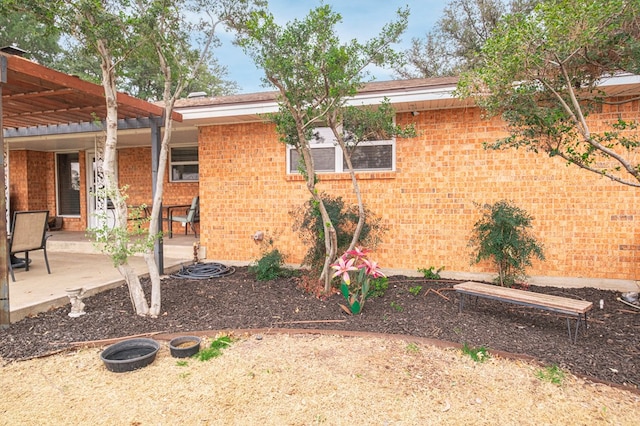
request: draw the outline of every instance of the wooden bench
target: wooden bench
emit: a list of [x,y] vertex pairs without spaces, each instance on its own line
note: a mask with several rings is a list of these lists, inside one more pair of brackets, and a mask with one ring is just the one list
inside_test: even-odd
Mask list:
[[570,339],[574,344],[577,340],[578,330],[584,317],[585,333],[587,326],[587,312],[592,309],[594,303],[581,300],[526,291],[474,282],[465,282],[454,285],[454,289],[461,294],[459,308],[459,312],[463,310],[465,296],[467,295],[486,298],[545,310],[563,314],[572,317],[576,317],[575,337],[572,336],[570,318],[567,318],[567,325]]

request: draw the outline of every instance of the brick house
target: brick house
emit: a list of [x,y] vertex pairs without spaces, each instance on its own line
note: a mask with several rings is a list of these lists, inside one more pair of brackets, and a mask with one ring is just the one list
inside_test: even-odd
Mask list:
[[[640,219],[638,191],[565,164],[560,160],[522,150],[484,151],[481,143],[505,136],[504,124],[498,119],[484,120],[479,109],[452,96],[456,79],[442,78],[370,83],[353,99],[354,104],[375,104],[388,96],[397,111],[396,121],[400,124],[414,123],[419,133],[415,138],[373,142],[366,152],[383,160],[373,166],[364,159],[358,176],[366,206],[381,218],[389,230],[373,256],[384,268],[413,273],[419,268],[444,267],[443,276],[486,279],[490,264],[471,265],[468,243],[472,226],[480,215],[474,203],[490,203],[507,198],[532,215],[535,236],[545,246],[546,262],[536,262],[529,272],[534,283],[634,288],[639,277]],[[306,250],[293,230],[291,214],[310,198],[302,177],[295,170],[295,154],[279,141],[273,125],[264,121],[260,114],[277,110],[273,92],[211,98],[183,99],[176,105],[184,120],[177,125],[165,187],[164,203],[188,203],[193,195],[200,195],[200,242],[210,260],[250,262],[260,257],[260,247],[251,237],[262,230],[293,264],[300,261]],[[29,143],[10,140],[10,192],[14,209],[47,209],[60,215],[56,186],[56,167],[61,155],[77,155],[80,180],[80,214],[65,217],[65,229],[81,231],[88,225],[87,189],[90,184],[86,164],[90,164],[92,135],[71,136],[69,140],[84,148],[59,151],[29,148]],[[134,132],[119,135],[118,170],[120,183],[128,185],[131,204],[149,202],[151,196],[151,149],[146,136]],[[327,153],[318,189],[354,202],[349,175],[341,170],[339,152],[331,144],[317,145]],[[640,119],[640,100],[628,104],[604,106],[602,112],[591,117],[594,129],[621,116],[628,119]],[[640,78],[630,77],[609,81],[606,88],[613,99],[640,94]]]

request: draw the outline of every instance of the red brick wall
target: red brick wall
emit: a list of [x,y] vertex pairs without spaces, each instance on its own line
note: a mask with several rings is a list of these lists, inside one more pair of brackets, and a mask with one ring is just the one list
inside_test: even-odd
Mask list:
[[[56,215],[55,153],[34,151],[20,151],[10,152],[10,184],[11,210],[49,210],[50,215]],[[128,185],[129,203],[133,205],[145,203],[151,205],[151,148],[146,148],[119,149],[118,172],[121,185]],[[87,226],[86,156],[84,151],[79,152],[81,183],[80,197],[81,213],[80,217],[64,217],[64,230],[79,231],[84,231]],[[193,196],[198,194],[198,182],[178,183],[169,183],[167,172],[164,179],[164,204],[190,204]],[[183,228],[178,224],[174,224],[174,232],[183,232]]]
[[52,153],[33,151],[12,151],[9,155],[11,211],[30,210],[49,210],[51,215],[55,215],[56,209],[56,202],[55,193],[48,182],[55,182],[55,174],[54,170],[55,160]]
[[[51,217],[57,215],[56,192],[55,153],[36,151],[22,150],[20,151],[11,151],[9,156],[10,164],[10,186],[11,210],[48,210]],[[64,230],[83,231],[86,227],[86,210],[81,217],[64,217]],[[85,181],[82,176],[81,181],[81,207],[86,205],[84,193]],[[83,174],[84,154],[80,153],[81,175]]]
[[[397,141],[397,171],[389,173],[365,173],[360,175],[361,190],[368,208],[383,218],[389,230],[374,257],[383,267],[412,269],[444,266],[446,271],[493,272],[489,264],[470,265],[471,253],[467,245],[472,227],[480,215],[474,203],[491,203],[504,199],[510,200],[534,216],[533,231],[545,247],[546,262],[536,262],[528,272],[532,275],[596,278],[637,279],[640,244],[638,190],[613,182],[564,163],[558,159],[521,150],[485,151],[481,142],[494,140],[504,135],[504,124],[497,120],[483,121],[477,108],[421,112],[417,117],[407,114],[397,116],[400,123],[415,122],[419,133],[417,138]],[[287,254],[291,263],[300,261],[305,250],[292,230],[290,212],[308,200],[309,195],[302,179],[286,175],[285,146],[278,142],[271,124],[249,124],[201,127],[199,140],[202,230],[201,244],[207,247],[207,257],[211,259],[251,261],[260,257],[259,247],[250,239],[254,232],[261,230],[274,237],[276,246]],[[320,175],[319,189],[353,200],[350,183],[346,175]],[[625,106],[625,113],[638,119],[639,105]],[[600,120],[616,120],[618,110],[600,114]]]
[[10,202],[10,207],[11,211],[21,211],[28,210],[29,206],[28,202],[29,198],[28,165],[27,161],[29,151],[11,151],[9,155],[9,180]]
[[[147,204],[150,208],[152,201],[151,154],[151,148],[127,148],[118,150],[118,178],[121,186],[125,185],[129,185],[127,192],[129,197],[128,202],[131,205]],[[164,176],[163,205],[186,205],[191,204],[192,198],[198,194],[199,188],[199,182],[169,182],[168,164],[167,170]],[[173,232],[185,232],[180,223],[175,223],[173,226]]]

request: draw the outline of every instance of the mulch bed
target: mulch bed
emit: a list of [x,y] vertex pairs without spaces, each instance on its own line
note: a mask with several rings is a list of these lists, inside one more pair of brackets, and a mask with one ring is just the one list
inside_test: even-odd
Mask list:
[[[594,310],[589,313],[589,331],[579,334],[577,344],[572,344],[568,336],[566,320],[562,316],[544,311],[482,299],[474,303],[467,303],[464,311],[458,314],[458,299],[451,286],[456,283],[448,280],[433,281],[415,277],[393,276],[389,278],[389,287],[384,296],[368,299],[361,315],[348,316],[340,306],[344,301],[340,295],[335,294],[323,300],[300,289],[300,278],[283,278],[267,282],[258,281],[244,268],[237,268],[235,273],[226,277],[200,280],[172,278],[164,279],[162,287],[162,315],[156,319],[134,315],[126,286],[103,292],[84,300],[87,314],[77,318],[68,317],[69,305],[22,320],[0,331],[0,355],[5,361],[23,359],[43,355],[71,347],[73,342],[100,340],[155,332],[178,333],[213,330],[259,328],[314,329],[359,331],[424,337],[530,356],[547,365],[555,364],[574,373],[635,388],[640,387],[640,311],[616,301],[620,293],[590,288],[571,289],[530,286],[531,291],[575,298],[594,302]],[[416,296],[409,290],[417,286],[423,287]],[[599,300],[604,300],[604,309],[599,308]]]

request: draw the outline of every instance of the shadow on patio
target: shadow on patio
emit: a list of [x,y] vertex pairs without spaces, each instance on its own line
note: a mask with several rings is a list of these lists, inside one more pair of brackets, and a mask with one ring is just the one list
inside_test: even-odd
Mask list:
[[[30,253],[31,264],[28,272],[23,269],[14,269],[16,282],[9,281],[10,318],[12,323],[18,321],[26,316],[35,315],[53,308],[70,304],[66,289],[84,288],[89,295],[121,285],[125,282],[118,271],[114,267],[109,257],[98,252],[83,232],[58,231],[52,232],[47,244],[47,251],[52,274],[47,273],[43,252],[39,251]],[[195,240],[192,235],[185,236],[176,234],[172,239],[164,238],[164,274],[173,272],[182,265],[193,262]],[[130,263],[139,275],[146,275],[148,270],[142,256],[130,257]]]

